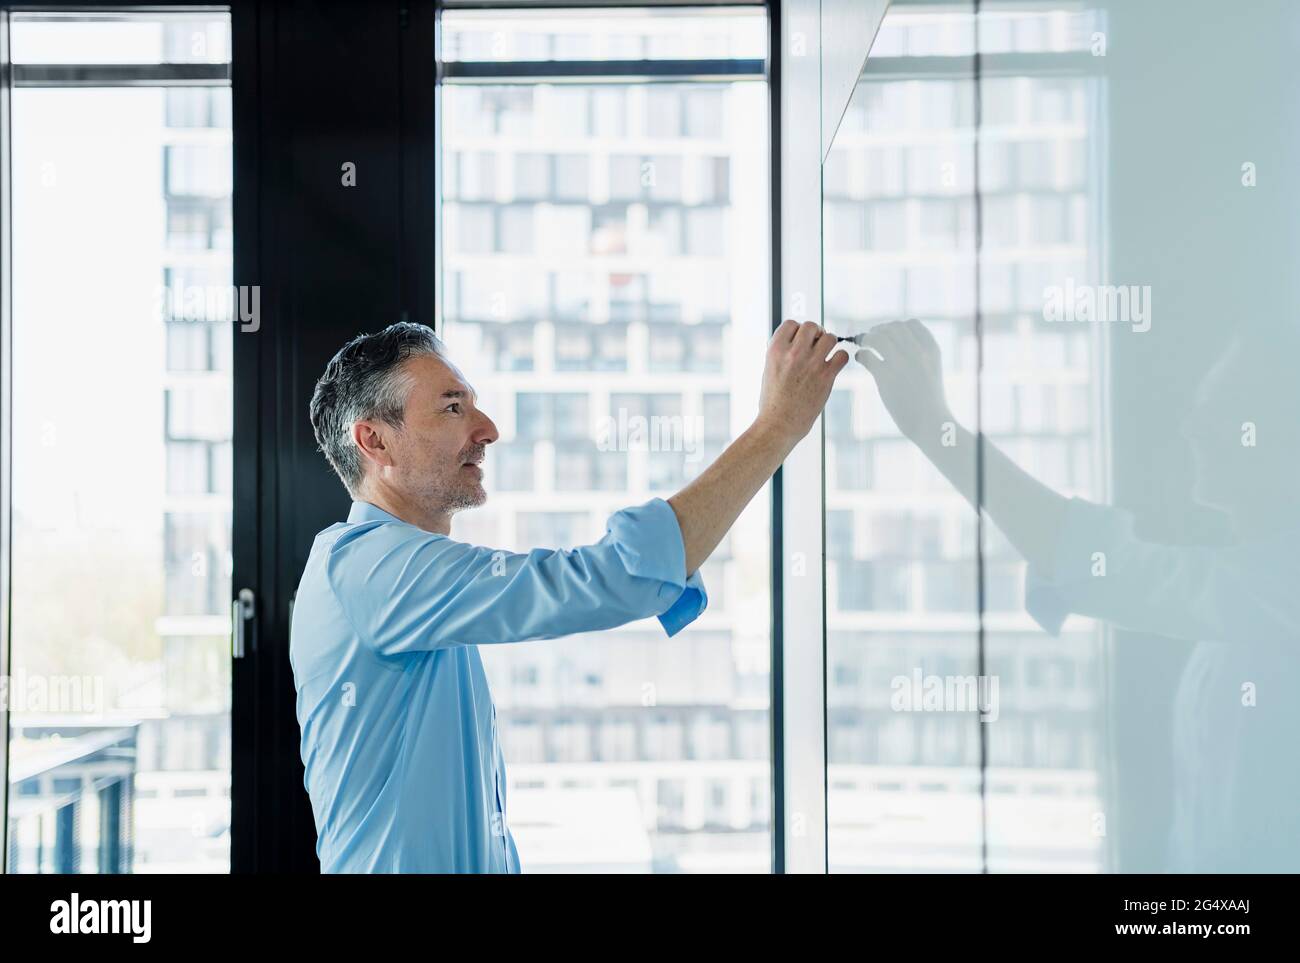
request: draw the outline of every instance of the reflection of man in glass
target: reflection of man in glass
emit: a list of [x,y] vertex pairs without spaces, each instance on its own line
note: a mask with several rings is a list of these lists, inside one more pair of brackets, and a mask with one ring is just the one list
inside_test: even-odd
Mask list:
[[[1197,499],[1229,515],[1236,541],[1225,549],[1149,543],[1135,535],[1129,513],[1056,493],[1027,474],[987,439],[983,439],[983,507],[1029,564],[1025,602],[1031,615],[1053,635],[1071,611],[1123,627],[1196,643],[1179,681],[1174,710],[1174,785],[1168,868],[1177,871],[1299,871],[1300,867],[1300,762],[1294,745],[1300,730],[1300,587],[1295,559],[1300,530],[1296,464],[1300,463],[1300,391],[1291,372],[1300,347],[1295,331],[1239,337],[1202,381],[1194,407],[1181,427],[1194,455]],[[857,359],[872,373],[885,406],[901,430],[973,505],[976,501],[975,437],[954,420],[945,397],[939,346],[920,321],[883,324],[862,337]]]

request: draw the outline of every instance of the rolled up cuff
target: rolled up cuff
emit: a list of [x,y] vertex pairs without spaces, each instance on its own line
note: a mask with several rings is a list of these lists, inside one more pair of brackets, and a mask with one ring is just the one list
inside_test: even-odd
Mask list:
[[685,566],[685,547],[679,523],[674,509],[662,498],[655,498],[644,504],[622,510],[611,517],[607,530],[613,538],[627,571],[635,577],[653,579],[662,583],[657,593],[664,607],[658,618],[670,637],[692,622],[707,608],[707,593],[699,571],[687,577]]

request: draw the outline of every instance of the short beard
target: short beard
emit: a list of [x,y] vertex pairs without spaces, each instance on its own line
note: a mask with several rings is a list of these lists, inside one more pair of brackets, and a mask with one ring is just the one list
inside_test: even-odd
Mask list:
[[452,483],[447,492],[443,509],[448,515],[483,505],[487,499],[487,493],[481,482],[477,480],[469,486],[462,486],[461,472],[466,461],[476,461],[481,463],[484,453],[484,446],[472,444],[458,454],[458,462],[453,474]]
[[457,489],[451,492],[444,509],[449,515],[465,510],[475,508],[484,504],[487,499],[487,493],[481,485],[477,485],[473,490]]

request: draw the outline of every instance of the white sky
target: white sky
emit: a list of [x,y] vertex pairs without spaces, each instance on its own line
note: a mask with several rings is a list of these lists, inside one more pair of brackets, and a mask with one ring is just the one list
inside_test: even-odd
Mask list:
[[163,401],[165,333],[154,304],[162,279],[165,208],[162,193],[163,93],[161,89],[18,89],[13,94],[14,511],[43,525],[99,526],[118,518],[123,525],[161,527],[164,484]]

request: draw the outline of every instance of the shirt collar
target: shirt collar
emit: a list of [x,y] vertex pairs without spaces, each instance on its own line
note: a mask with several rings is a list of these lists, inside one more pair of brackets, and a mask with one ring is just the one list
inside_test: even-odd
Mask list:
[[400,519],[370,503],[358,500],[353,500],[348,516],[347,523],[352,524],[369,521],[391,521],[400,522]]

